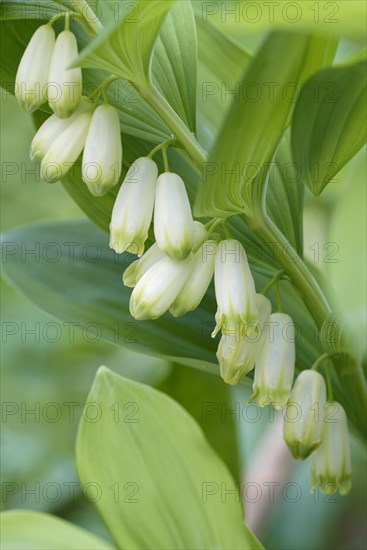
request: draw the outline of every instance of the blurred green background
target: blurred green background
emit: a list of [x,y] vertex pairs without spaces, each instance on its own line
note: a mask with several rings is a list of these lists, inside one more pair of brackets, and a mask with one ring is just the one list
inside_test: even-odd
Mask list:
[[[266,548],[289,550],[365,549],[366,486],[365,451],[358,442],[353,441],[353,489],[347,497],[327,498],[323,495],[311,495],[308,491],[310,461],[300,464],[289,458],[277,432],[279,423],[269,421],[269,411],[252,409],[248,416],[242,413],[248,396],[244,387],[229,390],[218,378],[180,366],[169,365],[160,360],[136,354],[132,344],[127,350],[102,342],[88,343],[76,329],[74,340],[65,326],[49,316],[13,290],[6,281],[2,280],[2,397],[3,407],[2,432],[2,509],[23,508],[43,510],[59,515],[108,538],[107,534],[92,505],[86,502],[77,486],[74,498],[70,498],[71,485],[77,482],[74,460],[74,443],[80,412],[97,368],[103,364],[124,375],[156,386],[180,401],[201,424],[212,445],[227,463],[238,481],[246,467],[248,519]],[[38,172],[28,156],[29,146],[34,132],[31,118],[22,112],[12,97],[4,95],[2,103],[1,157],[2,161],[1,204],[2,231],[38,220],[70,218],[84,216],[60,185],[48,185],[41,181]],[[339,185],[330,186],[319,200],[307,198],[305,225],[305,251],[312,259],[314,242],[321,246],[332,240],[333,214],[341,194],[350,192],[351,180],[363,181],[364,156],[360,153],[339,177]],[[214,401],[230,410],[237,407],[241,415],[214,415],[208,420],[203,417],[203,404]],[[57,322],[62,335],[57,341],[52,330]],[[319,266],[327,276],[328,265],[321,260]],[[269,483],[274,483],[274,498],[269,498]],[[61,409],[60,419],[55,417]]]

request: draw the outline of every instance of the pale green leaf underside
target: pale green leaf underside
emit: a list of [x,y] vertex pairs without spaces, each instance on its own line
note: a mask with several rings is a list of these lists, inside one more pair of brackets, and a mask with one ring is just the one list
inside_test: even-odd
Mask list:
[[5,512],[1,514],[1,548],[4,550],[60,550],[61,547],[64,550],[111,550],[114,548],[95,535],[70,523],[58,518],[42,513],[21,510],[15,511]]
[[98,68],[109,72],[135,83],[137,87],[146,86],[150,79],[150,67],[153,48],[161,26],[175,0],[158,1],[140,0],[136,4],[136,13],[132,14],[128,12],[118,19],[116,24],[113,20],[88,47],[83,50],[78,59],[77,65],[86,68]]
[[[87,221],[74,221],[62,223],[41,223],[9,232],[3,235],[4,274],[13,284],[41,307],[53,315],[66,321],[77,320],[82,326],[95,321],[101,328],[101,338],[122,345],[131,345],[138,351],[171,359],[184,364],[191,364],[219,375],[219,371],[215,354],[218,342],[209,336],[215,325],[214,317],[216,306],[214,290],[211,286],[201,305],[193,312],[175,320],[168,314],[155,321],[135,322],[129,312],[129,299],[132,291],[122,284],[122,273],[132,259],[131,255],[117,256],[108,248],[108,237]],[[284,290],[284,307],[298,325],[307,327],[297,343],[297,363],[299,368],[305,368],[320,352],[314,339],[313,324],[300,299],[286,286]],[[50,242],[55,244],[60,255],[59,261],[51,262],[44,253],[39,258],[27,257],[27,271],[24,270],[20,242],[29,249],[37,246],[46,251]],[[268,280],[263,274],[262,264],[251,260],[257,291],[261,290]],[[93,243],[100,256],[98,260],[89,262],[84,251],[89,243]],[[242,228],[233,225],[233,235],[243,240]],[[70,261],[70,252],[65,243],[77,243]],[[249,239],[247,250],[254,252]],[[256,248],[256,256],[261,253],[261,248]]]
[[[77,464],[82,483],[97,482],[102,489],[104,498],[95,503],[119,548],[139,549],[143,548],[180,549],[261,549],[260,545],[244,524],[240,501],[233,498],[224,500],[218,496],[203,498],[208,484],[223,484],[234,489],[235,483],[225,464],[220,460],[206,441],[200,428],[184,409],[169,397],[148,386],[142,385],[123,378],[103,367],[99,371],[87,401],[100,404],[101,417],[98,422],[92,423],[82,420],[77,441]],[[122,408],[128,403],[134,412],[132,418],[111,423],[111,409],[118,402]],[[120,495],[117,500],[111,486],[120,487]]]
[[196,103],[197,81],[197,38],[195,21],[191,2],[187,0],[181,0],[173,5],[166,18],[159,33],[154,49],[152,73],[154,82],[158,87],[168,102],[192,132],[196,132]]
[[325,187],[343,167],[359,150],[366,143],[367,135],[366,117],[367,119],[366,62],[362,61],[353,65],[348,65],[324,69],[310,78],[305,84],[295,109],[292,130],[292,148],[294,161],[304,182],[315,195],[319,195]]

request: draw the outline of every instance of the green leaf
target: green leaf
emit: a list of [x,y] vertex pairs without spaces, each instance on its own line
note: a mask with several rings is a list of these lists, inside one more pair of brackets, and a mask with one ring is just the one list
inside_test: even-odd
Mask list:
[[5,21],[30,19],[29,20],[49,19],[63,11],[67,11],[68,7],[70,7],[70,2],[67,0],[52,0],[48,1],[30,0],[25,1],[17,0],[3,1],[0,6],[0,20]]
[[215,451],[226,464],[237,482],[241,482],[242,467],[239,463],[237,433],[237,425],[240,415],[232,412],[238,406],[233,404],[232,388],[223,382],[220,378],[192,368],[186,368],[181,365],[173,365],[171,373],[157,388],[167,394],[186,409],[189,414],[200,424],[206,438]]
[[211,148],[216,139],[230,105],[231,91],[236,90],[239,81],[252,60],[252,56],[218,28],[209,23],[205,23],[197,16],[197,24],[199,55],[199,88],[200,92],[198,104],[198,135],[200,143],[207,148]]
[[[117,256],[108,247],[108,237],[85,220],[61,223],[41,223],[7,232],[3,237],[3,272],[13,284],[46,311],[68,322],[70,318],[84,325],[96,321],[101,328],[101,338],[122,345],[134,345],[134,350],[167,358],[182,364],[188,364],[218,374],[217,361],[215,355],[217,344],[210,336],[215,324],[214,319],[216,305],[213,286],[209,291],[200,305],[194,312],[174,320],[168,314],[155,321],[135,322],[129,312],[130,289],[123,286],[121,279],[122,273],[132,259],[131,255]],[[288,284],[283,305],[295,321],[308,329],[302,333],[299,344],[300,354],[299,366],[304,369],[319,351],[315,342],[311,319],[301,301]],[[256,258],[251,263],[258,291],[262,289],[274,273],[274,269],[263,270],[266,260],[262,257],[267,253],[270,261],[272,250],[249,247],[255,242],[249,241],[248,252]],[[38,256],[27,256],[27,273],[24,270],[22,247],[30,250],[35,247],[41,251]],[[243,222],[232,226],[234,237],[244,240]],[[51,242],[57,252],[57,262],[51,261],[43,251],[47,251]],[[86,253],[91,242],[94,261],[90,261]],[[77,243],[70,250],[68,243]]]
[[[239,91],[240,99],[234,102],[217,141],[204,168],[203,183],[199,189],[195,208],[196,216],[226,216],[240,212],[249,212],[251,205],[251,195],[253,182],[259,178],[264,178],[286,126],[294,101],[284,93],[290,83],[298,82],[307,57],[307,51],[310,45],[310,39],[304,36],[278,33],[269,36],[254,59],[242,80]],[[269,83],[274,83],[273,87],[269,89]]]
[[[148,386],[135,383],[121,377],[102,367],[97,375],[86,405],[90,402],[97,403],[100,411],[99,422],[91,423],[82,419],[77,442],[77,463],[82,483],[97,482],[104,496],[95,503],[119,547],[138,548],[186,549],[226,548],[257,549],[262,547],[243,523],[243,516],[239,496],[222,499],[220,494],[208,495],[209,491],[235,490],[235,483],[227,469],[208,444],[196,422],[172,399]],[[113,417],[114,411],[116,416],[117,403],[119,418]]]
[[287,132],[284,136],[278,149],[275,159],[270,170],[269,181],[266,198],[267,208],[271,218],[286,237],[289,242],[294,246],[302,258],[303,251],[303,212],[304,186],[292,161],[290,142],[290,134]]
[[292,130],[292,148],[294,161],[303,181],[315,195],[319,195],[325,187],[341,169],[360,149],[367,141],[367,129],[366,124],[367,110],[366,77],[365,60],[356,64],[329,68],[317,73],[307,81],[303,88],[295,109]]
[[153,0],[139,0],[135,3],[136,11],[124,13],[117,23],[113,22],[102,31],[80,55],[75,65],[86,68],[97,68],[107,71],[132,82],[137,86],[146,86],[150,81],[150,71],[153,48],[161,26],[175,0]]
[[245,0],[228,0],[224,2],[197,2],[197,10],[205,23],[209,21],[226,28],[227,32],[239,38],[245,34],[254,34],[276,30],[301,33],[323,33],[339,37],[345,36],[354,40],[364,40],[366,36],[366,27],[365,23],[367,16],[366,2],[358,0],[335,0],[331,2],[327,0],[302,0],[302,2],[278,3],[261,0],[252,3]]
[[[214,324],[212,316],[208,310],[209,304],[207,299],[194,315],[181,317],[174,324],[168,315],[156,321],[136,322],[130,315],[128,306],[131,290],[123,286],[122,280],[122,272],[134,258],[130,255],[118,256],[109,249],[107,236],[90,223],[83,220],[74,222],[43,223],[32,225],[32,234],[21,229],[10,232],[3,236],[4,270],[10,277],[14,284],[48,312],[66,320],[84,319],[83,326],[89,323],[97,323],[100,328],[100,335],[102,339],[121,345],[131,344],[134,350],[163,357],[187,364],[197,365],[202,362],[213,371],[218,370],[214,364],[216,344],[209,336]],[[33,257],[27,256],[27,276],[25,277],[24,264],[22,260],[21,243],[27,242],[27,247],[33,242],[40,251],[40,256]],[[57,261],[50,261],[44,252],[48,249],[53,242],[57,253]],[[92,257],[88,260],[88,249]]]
[[197,81],[197,41],[195,20],[191,3],[187,0],[181,0],[175,3],[166,18],[159,34],[154,51],[152,72],[154,81],[168,102],[192,132],[196,132],[196,103]]
[[[3,273],[7,280],[45,311],[66,322],[76,322],[83,327],[91,323],[98,324],[100,339],[124,346],[129,346],[136,351],[164,358],[186,366],[192,366],[219,376],[219,370],[215,353],[219,341],[209,337],[214,325],[216,305],[213,285],[209,290],[201,304],[194,312],[173,320],[169,313],[156,321],[135,322],[129,313],[129,302],[131,290],[123,286],[121,279],[122,273],[131,260],[131,256],[118,257],[108,249],[108,237],[89,222],[82,221],[62,223],[41,223],[7,232],[3,237]],[[297,371],[310,367],[321,354],[322,350],[315,324],[300,298],[288,282],[280,282],[284,310],[292,317],[297,328]],[[271,261],[272,247],[268,242],[268,250],[257,245],[248,231],[243,232],[244,223],[236,217],[231,227],[234,237],[246,242],[257,290],[261,291],[278,268],[264,268]],[[26,250],[39,250],[39,254],[27,255],[27,270],[24,269],[24,255]],[[347,398],[343,386],[337,396],[343,405]],[[348,412],[354,417],[357,428],[361,426],[363,420]],[[276,310],[276,298],[272,291],[269,296]],[[251,384],[251,377],[245,377],[244,384]],[[358,402],[347,405],[358,410]]]
[[111,550],[114,548],[101,539],[92,534],[61,519],[42,513],[27,511],[9,511],[1,514],[1,536],[2,542],[1,546],[3,550],[60,550],[61,546],[65,550]]

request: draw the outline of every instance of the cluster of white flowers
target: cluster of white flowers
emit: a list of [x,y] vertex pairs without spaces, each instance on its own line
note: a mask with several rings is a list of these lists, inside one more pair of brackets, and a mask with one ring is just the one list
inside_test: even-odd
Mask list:
[[116,109],[108,103],[98,106],[82,95],[82,72],[80,68],[70,68],[78,55],[78,48],[75,36],[70,30],[64,30],[56,37],[52,24],[48,23],[39,27],[34,34],[23,55],[16,76],[15,94],[21,106],[28,112],[33,112],[47,101],[54,113],[40,128],[32,141],[30,153],[31,159],[41,161],[41,175],[46,182],[53,183],[64,177],[75,163],[84,149],[82,165],[82,177],[92,194],[96,196],[103,196],[119,181],[122,167],[122,148],[119,116]]
[[[213,220],[205,226],[193,218],[185,184],[179,175],[167,170],[158,176],[158,167],[151,157],[161,146],[153,150],[150,156],[137,159],[130,168],[116,198],[110,226],[110,247],[120,254],[127,251],[139,256],[123,274],[124,285],[133,288],[130,300],[130,313],[137,320],[157,319],[169,311],[175,318],[197,309],[214,277],[217,311],[215,316],[216,326],[211,336],[222,333],[217,352],[221,375],[226,383],[236,384],[254,368],[253,394],[251,400],[262,406],[271,404],[278,409],[286,409],[284,420],[284,438],[293,456],[303,460],[312,454],[312,489],[319,483],[324,491],[332,492],[337,486],[343,495],[350,489],[351,463],[346,415],[340,404],[333,402],[327,404],[325,380],[315,369],[302,372],[293,386],[295,367],[295,333],[292,319],[283,312],[272,313],[271,302],[263,295],[257,293],[245,250],[241,243],[227,235],[225,239],[213,232],[218,220]],[[54,113],[41,127],[33,139],[30,153],[32,159],[41,161],[42,176],[46,181],[54,182],[65,176],[83,151],[82,177],[95,196],[102,196],[118,183],[121,174],[122,150],[119,116],[115,108],[106,103],[98,107],[82,94],[82,74],[80,68],[70,68],[78,55],[77,43],[66,18],[66,29],[56,37],[51,22],[40,27],[33,36],[21,60],[16,79],[16,95],[20,104],[29,112],[33,112],[47,101]],[[155,242],[144,255],[144,249],[153,218]]]

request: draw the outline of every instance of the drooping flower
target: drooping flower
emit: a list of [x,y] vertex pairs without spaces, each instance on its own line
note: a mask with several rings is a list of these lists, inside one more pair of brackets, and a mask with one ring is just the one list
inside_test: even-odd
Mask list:
[[157,244],[155,242],[139,259],[131,263],[129,267],[124,271],[123,277],[123,281],[124,285],[131,288],[135,287],[138,282],[145,273],[156,263],[160,260],[165,257],[165,254],[159,249]]
[[215,291],[218,308],[215,318],[217,324],[212,336],[215,337],[220,330],[224,333],[228,334],[241,333],[247,324],[257,323],[259,314],[256,304],[256,293],[254,280],[249,265],[246,253],[242,245],[239,241],[232,239],[227,239],[220,243],[216,254],[215,265]]
[[128,251],[139,256],[143,255],[144,249],[144,244],[148,236],[148,232],[152,219],[154,204],[155,190],[158,173],[158,169],[156,163],[152,160],[146,157],[141,157],[135,161],[130,168],[122,185],[119,191],[114,205],[110,227],[110,248],[114,249],[118,254]]
[[33,35],[22,57],[17,71],[15,85],[15,95],[22,108],[31,113],[37,109],[47,101],[47,88],[50,65],[56,38],[52,25],[48,24],[39,27]]
[[245,375],[246,375],[254,368],[255,362],[261,348],[262,342],[264,337],[263,333],[264,323],[268,320],[271,313],[271,303],[264,295],[256,294],[256,303],[259,313],[259,319],[255,326],[255,330],[248,330],[249,334],[231,334],[223,334],[218,347],[217,356],[219,362],[221,375],[224,381],[229,384],[238,384]]
[[193,269],[191,275],[185,283],[178,296],[170,308],[171,314],[176,317],[181,316],[196,309],[202,300],[208,288],[213,277],[214,271],[215,255],[212,251],[216,249],[216,242],[207,240],[195,254],[193,260]]
[[175,260],[183,260],[188,256],[192,249],[194,241],[194,227],[191,209],[184,182],[177,174],[171,173],[164,173],[159,176],[157,181],[155,201],[154,224],[154,230],[156,241],[160,249],[171,258]]
[[32,141],[30,149],[30,157],[32,161],[42,160],[54,142],[75,120],[79,115],[88,112],[92,112],[93,108],[93,105],[87,98],[83,97],[81,103],[73,114],[68,119],[61,119],[54,115],[50,116],[38,130]]
[[82,95],[82,72],[80,68],[70,68],[71,64],[75,61],[78,56],[78,47],[75,35],[70,30],[64,30],[58,36],[53,50],[48,79],[48,99],[50,106],[56,115],[60,118],[67,118],[71,116],[81,101]]
[[[148,270],[151,267],[161,259],[166,256],[158,247],[157,243],[154,243],[142,257],[130,264],[130,265],[125,271],[123,275],[123,281],[125,286],[133,288],[141,278]],[[196,246],[199,246],[205,239],[207,235],[207,231],[204,225],[196,221],[194,223],[194,242]]]
[[136,285],[132,293],[130,300],[130,311],[132,316],[137,320],[155,319],[160,317],[169,309],[181,290],[191,273],[193,265],[193,257],[191,256],[181,261],[177,261],[173,260],[167,256],[165,256],[152,266],[141,278]]
[[340,494],[344,495],[348,493],[351,487],[352,468],[350,444],[346,413],[341,405],[336,402],[328,403],[323,424],[322,443],[311,456],[311,473],[312,477],[310,489],[314,492],[318,484],[323,493],[330,494],[338,489]]
[[94,196],[103,196],[114,186],[118,183],[121,174],[122,166],[122,146],[120,128],[120,122],[117,110],[112,105],[101,105],[95,111],[92,118],[84,150],[82,171],[83,179]]
[[41,165],[41,174],[43,179],[50,183],[55,183],[67,174],[80,155],[84,147],[92,115],[92,112],[86,112],[79,115],[55,140],[43,158]]
[[275,313],[270,316],[268,321],[264,326],[264,338],[261,349],[255,364],[255,371],[253,387],[253,394],[250,401],[255,401],[261,406],[272,404],[276,409],[280,409],[284,408],[290,395],[293,381],[295,366],[295,341],[294,326],[292,320],[287,314],[281,313]]
[[326,386],[323,378],[318,372],[311,370],[305,370],[299,374],[296,380],[290,396],[284,420],[284,438],[288,447],[294,458],[302,460],[306,458],[321,444],[323,423],[326,404]]

